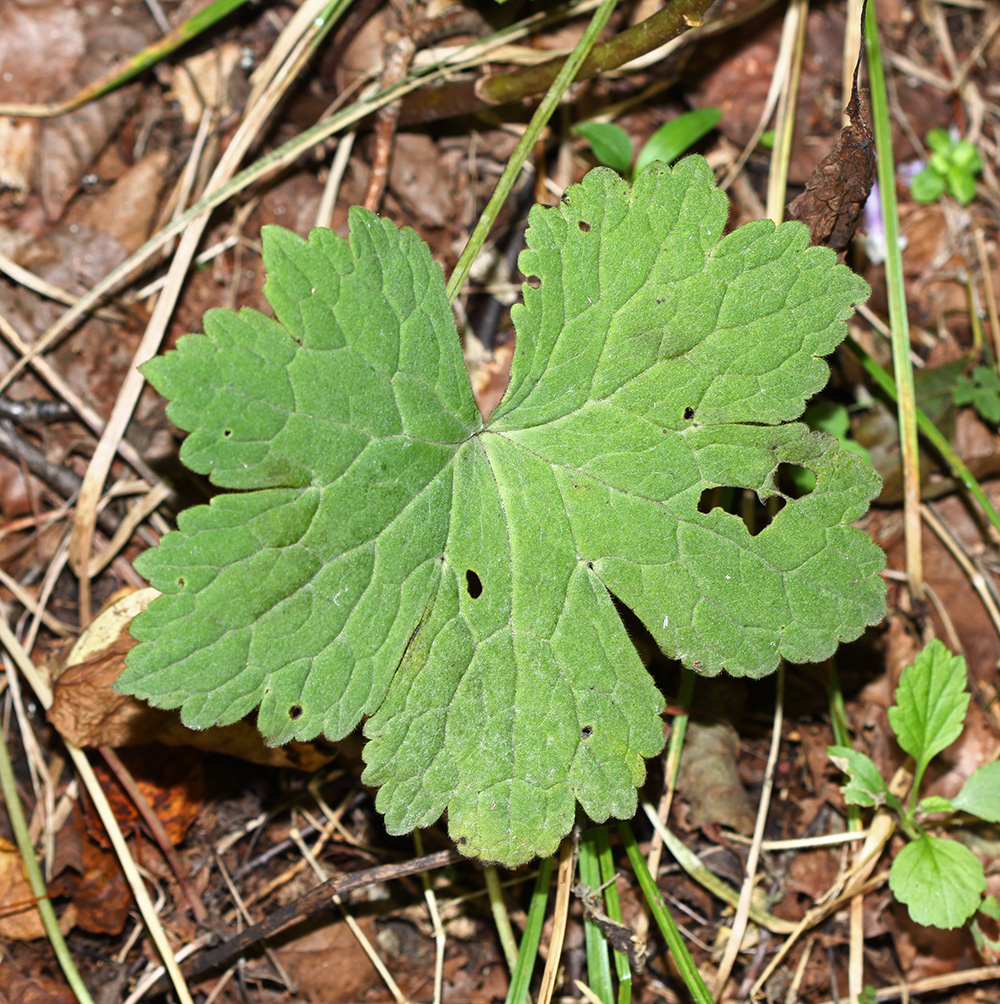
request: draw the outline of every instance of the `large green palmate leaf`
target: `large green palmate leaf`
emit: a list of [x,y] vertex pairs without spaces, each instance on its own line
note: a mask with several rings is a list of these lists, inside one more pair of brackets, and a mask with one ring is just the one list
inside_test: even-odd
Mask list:
[[[663,748],[662,700],[629,641],[611,596],[637,612],[663,650],[703,673],[762,676],[779,662],[820,660],[883,616],[882,552],[853,527],[878,489],[878,475],[832,438],[791,422],[828,377],[825,362],[867,286],[824,249],[810,248],[802,225],[749,224],[720,240],[729,207],[702,158],[689,158],[672,169],[655,163],[630,187],[608,169],[591,171],[558,208],[533,208],[521,270],[538,281],[514,310],[517,344],[508,394],[484,425],[474,403],[440,269],[414,233],[354,208],[349,241],[319,229],[306,241],[275,227],[265,231],[266,294],[278,320],[250,311],[209,311],[203,336],[191,335],[145,369],[179,427],[190,431],[181,458],[220,487],[243,490],[182,513],[178,528],[136,563],[163,594],[131,627],[137,641],[118,687],[164,707],[177,707],[194,728],[234,721],[259,706],[258,727],[269,742],[344,736],[366,715],[366,782],[381,786],[377,803],[392,834],[431,824],[447,809],[451,834],[466,853],[510,865],[550,852],[572,825],[577,801],[594,820],[632,815],[646,759]],[[762,499],[778,495],[774,477],[781,463],[802,465],[817,475],[812,493],[785,501],[772,523],[753,537],[737,515],[698,509],[702,492],[719,485],[754,490]]]

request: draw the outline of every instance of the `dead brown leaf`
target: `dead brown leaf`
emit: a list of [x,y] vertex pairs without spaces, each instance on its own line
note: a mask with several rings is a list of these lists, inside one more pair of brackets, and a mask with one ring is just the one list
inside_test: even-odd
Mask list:
[[[43,123],[40,130],[38,187],[49,219],[58,219],[79,186],[80,179],[140,97],[143,87],[139,84],[132,84],[119,89],[75,111]],[[75,91],[107,73],[113,65],[138,53],[156,37],[155,23],[148,13],[129,6],[122,9],[117,17],[102,16],[98,11],[84,25],[85,54],[79,63],[71,91]]]
[[851,123],[842,130],[832,151],[820,161],[807,181],[804,191],[788,207],[788,218],[800,220],[809,227],[812,244],[828,246],[839,253],[845,251],[853,237],[874,182],[876,169],[874,139],[867,120],[870,116],[867,96],[859,93],[856,82],[846,111]]
[[[153,744],[120,751],[120,759],[132,775],[139,789],[162,824],[167,837],[174,846],[181,843],[190,827],[205,809],[206,785],[203,757],[194,749],[179,749],[166,754],[160,745]],[[131,798],[122,788],[108,767],[98,759],[94,768],[121,828],[126,832],[139,827],[141,816]],[[102,823],[88,816],[89,830],[103,845],[106,838]]]
[[21,975],[8,963],[0,967],[0,1004],[74,1004],[76,998],[65,984],[59,985],[50,980],[48,989],[40,981]]
[[0,837],[0,936],[14,940],[32,940],[44,937],[45,933],[35,902],[35,897],[26,877],[20,852],[15,845]]
[[224,754],[263,765],[294,767],[306,771],[317,770],[334,759],[334,753],[318,744],[293,742],[279,748],[267,747],[251,723],[243,721],[199,731],[182,726],[178,712],[153,708],[144,702],[117,692],[112,685],[123,669],[125,655],[136,644],[127,630],[131,620],[159,594],[149,587],[113,598],[65,654],[49,665],[50,676],[54,681],[54,700],[47,717],[61,735],[83,748],[136,746],[154,742]]
[[[330,923],[311,932],[278,950],[279,957],[294,979],[299,993],[304,999],[321,1004],[342,1004],[363,999],[368,990],[384,986],[377,971],[346,924],[341,919],[330,917]],[[370,941],[374,939],[374,920],[371,916],[359,919],[359,925]]]
[[755,817],[749,799],[740,779],[738,767],[739,739],[734,729],[726,723],[707,724],[693,720],[688,725],[676,791],[690,804],[690,824],[695,828],[718,822],[739,833],[748,834],[752,831]]
[[64,830],[72,832],[59,834],[62,844],[72,843],[72,852],[65,856],[67,867],[79,872],[77,876],[65,870],[58,881],[61,889],[70,896],[75,912],[75,924],[83,930],[93,934],[118,934],[123,930],[133,900],[116,855],[88,835],[83,813],[76,810]]
[[48,719],[63,736],[78,746],[88,748],[101,746],[122,747],[151,742],[167,725],[171,713],[118,693],[112,686],[122,671],[125,655],[136,644],[126,630],[133,617],[158,595],[157,591],[148,588],[127,594],[105,608],[71,647],[65,658],[50,665],[50,676],[55,680],[53,704],[48,712]]

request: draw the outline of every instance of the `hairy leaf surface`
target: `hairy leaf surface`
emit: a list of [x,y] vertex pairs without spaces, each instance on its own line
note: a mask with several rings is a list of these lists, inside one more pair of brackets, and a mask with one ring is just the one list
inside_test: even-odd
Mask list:
[[[702,158],[688,158],[672,170],[656,163],[629,186],[610,170],[593,170],[556,208],[533,208],[521,268],[530,280],[514,313],[517,344],[508,394],[484,425],[474,404],[440,270],[415,234],[354,208],[349,240],[315,230],[307,242],[274,227],[265,232],[266,293],[278,320],[247,310],[206,314],[204,336],[187,336],[145,370],[188,435],[181,458],[220,487],[243,490],[194,509],[136,565],[163,594],[132,626],[138,645],[118,686],[163,707],[177,707],[195,728],[235,720],[259,706],[258,726],[270,742],[345,735],[366,715],[366,781],[375,785],[390,833],[431,824],[447,809],[451,834],[467,853],[512,865],[551,851],[572,825],[577,801],[594,820],[632,815],[646,759],[663,748],[662,700],[628,639],[611,596],[636,611],[665,652],[704,673],[762,676],[779,662],[820,660],[883,616],[882,552],[854,527],[878,488],[877,474],[833,439],[792,422],[828,378],[825,362],[867,286],[795,224],[751,223],[722,239],[729,206]],[[740,517],[698,505],[706,488],[750,488],[762,499],[781,495],[774,479],[782,463],[801,465],[817,475],[812,493],[785,502],[769,526],[752,536]]]

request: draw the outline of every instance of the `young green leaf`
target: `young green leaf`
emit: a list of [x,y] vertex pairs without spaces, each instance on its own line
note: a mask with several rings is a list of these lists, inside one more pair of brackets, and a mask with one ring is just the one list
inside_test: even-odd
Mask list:
[[995,920],[1000,920],[1000,903],[995,896],[985,896],[978,909],[987,916]]
[[933,153],[943,155],[949,155],[955,144],[947,130],[935,128],[928,131],[925,138],[929,148]]
[[947,180],[949,189],[954,198],[963,205],[967,205],[974,200],[976,193],[976,185],[975,176],[967,169],[955,164],[950,164],[947,173]]
[[[985,963],[995,965],[1000,959],[1000,939],[991,936],[996,929],[996,924],[987,924],[988,930],[984,929],[984,925],[979,916],[975,916],[972,920],[970,927],[977,953]],[[985,896],[980,904],[978,912],[993,921],[1000,920],[1000,903],[994,896]]]
[[957,405],[972,404],[983,419],[994,424],[1000,424],[1000,376],[994,368],[980,365],[975,367],[971,376],[960,375],[952,392],[953,401]]
[[913,665],[904,669],[895,695],[896,705],[888,710],[889,723],[901,748],[916,760],[914,788],[918,788],[920,779],[929,761],[960,736],[970,697],[966,691],[966,663],[964,657],[953,655],[939,639],[933,639],[917,656]]
[[961,790],[952,800],[953,808],[976,816],[991,823],[1000,823],[1000,761],[994,761],[980,767],[970,776]]
[[833,763],[848,776],[849,782],[841,788],[847,803],[867,807],[875,807],[886,805],[900,812],[902,807],[897,797],[890,792],[886,783],[873,761],[865,754],[850,747],[842,746],[829,746],[827,752]]
[[950,929],[962,926],[977,909],[986,886],[983,866],[970,850],[956,841],[924,834],[906,845],[895,858],[890,870],[889,885],[896,898],[907,906],[911,919],[918,924]]
[[945,193],[947,186],[946,177],[929,167],[926,167],[913,177],[910,186],[911,195],[916,202],[926,204],[937,202]]
[[598,122],[584,122],[574,127],[573,131],[588,141],[597,159],[604,165],[624,175],[630,171],[633,157],[632,140],[624,129],[614,123]]
[[[521,269],[540,283],[514,311],[517,345],[508,393],[484,425],[473,400],[440,270],[416,235],[354,208],[349,241],[319,230],[307,242],[272,227],[263,235],[268,294],[278,321],[252,311],[208,313],[205,336],[188,336],[147,370],[178,426],[190,430],[181,458],[223,488],[252,489],[191,510],[137,565],[164,594],[132,626],[136,640],[119,688],[181,713],[195,727],[233,721],[259,706],[258,727],[272,744],[323,734],[336,740],[368,715],[365,782],[381,786],[377,803],[392,834],[431,824],[447,809],[451,834],[466,853],[512,865],[552,851],[573,823],[577,801],[594,820],[632,815],[646,758],[663,748],[662,700],[640,662],[614,606],[614,597],[635,610],[667,653],[706,674],[765,675],[783,658],[820,660],[884,614],[883,554],[865,533],[851,526],[878,489],[878,476],[830,438],[790,423],[828,377],[822,358],[844,337],[846,319],[868,288],[826,249],[812,247],[802,224],[751,223],[720,240],[729,209],[704,160],[692,157],[672,169],[655,164],[630,187],[609,169],[591,171],[558,208],[533,208]],[[787,498],[771,524],[754,537],[736,515],[698,509],[702,492],[721,486],[743,487],[773,498],[782,462],[813,469],[817,486],[804,498]]]
[[927,815],[954,811],[955,807],[951,801],[941,796],[929,796],[920,800],[916,806],[917,812]]
[[643,171],[648,165],[657,160],[670,163],[687,151],[717,125],[722,116],[722,111],[714,106],[693,110],[680,114],[657,129],[646,143],[637,158],[636,173]]

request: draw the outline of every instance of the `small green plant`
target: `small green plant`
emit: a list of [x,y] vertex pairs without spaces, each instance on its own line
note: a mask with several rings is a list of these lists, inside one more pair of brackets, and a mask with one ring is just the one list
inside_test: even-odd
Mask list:
[[947,192],[965,206],[975,198],[975,179],[982,169],[982,161],[974,145],[966,139],[954,139],[946,129],[932,129],[925,136],[931,155],[925,167],[911,181],[911,194],[916,201],[922,203],[936,202]]
[[[850,779],[842,788],[847,803],[869,807],[884,806],[897,814],[900,827],[909,840],[891,864],[889,887],[917,924],[948,929],[962,926],[982,905],[986,883],[983,865],[965,845],[951,838],[929,834],[928,829],[952,825],[956,813],[965,813],[993,823],[1000,823],[1000,760],[981,766],[968,779],[959,793],[951,800],[936,796],[918,799],[924,774],[931,760],[960,736],[970,698],[966,690],[966,665],[964,657],[954,655],[936,638],[919,653],[913,665],[904,669],[895,695],[896,703],[888,712],[889,723],[901,748],[915,760],[912,792],[906,806],[892,793],[870,757],[849,747],[832,746],[827,750],[832,760]],[[946,818],[933,825],[929,819],[946,813]]]
[[981,418],[995,425],[1000,424],[1000,375],[993,367],[977,365],[970,376],[960,375],[952,391],[953,403],[959,406],[972,405]]
[[[511,866],[552,852],[574,823],[577,803],[596,821],[633,815],[646,759],[663,749],[662,698],[641,663],[614,605],[632,608],[667,654],[704,674],[763,676],[785,659],[821,660],[884,616],[883,551],[853,525],[879,489],[879,476],[831,438],[794,421],[829,376],[823,357],[845,337],[847,319],[869,288],[798,223],[752,222],[723,237],[730,207],[703,158],[689,157],[673,168],[654,163],[630,185],[605,167],[592,170],[555,208],[533,207],[519,268],[532,279],[512,313],[518,340],[507,394],[484,423],[474,401],[440,267],[415,233],[354,207],[349,240],[319,229],[306,240],[274,226],[263,232],[266,293],[277,320],[252,310],[207,312],[204,329],[143,368],[187,436],[180,457],[229,493],[192,509],[135,565],[164,594],[131,624],[137,642],[117,686],[162,707],[177,707],[192,728],[232,722],[254,711],[267,742],[344,736],[365,718],[365,782],[380,787],[377,803],[394,835],[433,824],[447,809],[450,833],[465,853]],[[702,495],[721,488],[748,489],[785,505],[755,537],[737,515],[698,508]],[[786,498],[777,486],[781,466],[809,468],[817,480],[808,496]]]
[[657,129],[643,147],[636,160],[634,173],[632,169],[633,153],[632,139],[623,128],[613,123],[595,121],[582,123],[572,130],[587,140],[600,163],[615,170],[624,177],[630,178],[640,173],[653,161],[670,163],[677,159],[717,125],[722,116],[721,109],[710,107],[690,111],[677,116]]

